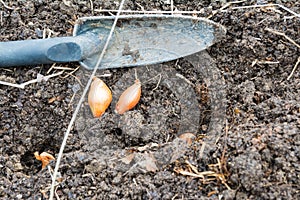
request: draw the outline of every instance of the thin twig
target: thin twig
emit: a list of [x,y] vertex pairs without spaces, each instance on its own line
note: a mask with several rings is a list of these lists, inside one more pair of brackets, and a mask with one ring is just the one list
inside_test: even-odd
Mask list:
[[300,57],[298,57],[298,59],[291,73],[288,77],[287,80],[289,80],[291,78],[295,71],[300,62]]
[[[49,75],[45,76],[42,77],[42,80],[47,80],[53,77],[55,77],[60,75],[64,72],[63,71]],[[37,78],[37,79],[32,80],[21,84],[21,85],[23,88],[27,85],[41,81]]]
[[161,76],[161,72],[160,74],[158,74],[142,82],[142,84],[144,84],[154,79],[159,76]]
[[135,79],[138,80],[137,72],[136,68],[134,69],[135,73]]
[[61,145],[54,171],[52,181],[50,193],[50,200],[53,200],[54,195],[55,191],[55,186],[56,178],[58,171],[65,146],[66,146],[67,140],[72,128],[78,113],[84,100],[86,94],[92,81],[93,77],[94,77],[99,66],[102,61],[103,58],[110,41],[117,23],[120,14],[125,1],[126,0],[122,0],[120,4],[119,9],[115,18],[109,34],[107,38],[106,42],[94,68],[94,69],[84,90],[82,95],[72,116],[71,120],[65,133],[62,144]]
[[206,144],[207,143],[203,142],[200,149],[199,154],[199,159],[201,160],[203,157],[204,151]]
[[189,84],[193,86],[195,86],[193,83],[181,74],[176,73],[176,76],[182,79]]
[[257,5],[258,4],[254,5],[242,6],[239,6],[231,8],[231,9],[235,10],[238,9],[242,9],[255,8],[270,7],[278,6],[275,4],[263,4],[259,5],[261,4]]
[[50,38],[52,34],[57,35],[56,32],[55,32],[48,28],[44,28],[43,33],[43,37],[41,38],[45,39],[47,38],[45,37]]
[[218,13],[219,10],[222,11],[226,8],[232,5],[232,4],[236,4],[241,3],[246,1],[247,0],[243,0],[239,1],[229,2],[227,3],[219,9],[215,10],[213,10],[211,15],[207,16],[208,19],[212,17],[217,13]]
[[103,75],[99,75],[99,77],[109,77],[113,74],[101,74]]
[[226,179],[223,172],[222,168],[222,164],[219,158],[217,158],[218,166],[221,173],[219,176],[216,177],[220,180],[221,180],[222,184],[224,184],[228,190],[232,190],[231,189],[227,183],[226,184]]
[[52,31],[49,29],[47,29],[48,34],[47,38],[50,38],[52,34]]
[[233,4],[237,4],[245,2],[247,0],[239,0],[241,1],[236,1],[228,2],[223,6],[219,9],[222,10],[223,10],[228,7],[232,5]]
[[[161,11],[155,10],[151,11],[143,10],[145,11],[129,10],[123,10],[120,12],[124,13],[128,13],[145,14],[173,14],[171,13],[176,14],[194,14],[201,13],[201,11],[178,11],[178,10],[171,12],[173,11]],[[103,9],[95,9],[95,12],[117,12],[117,10]]]
[[58,197],[57,191],[58,187],[56,187],[55,190],[55,195],[57,200],[60,200],[59,195]]
[[288,36],[283,33],[276,30],[271,29],[269,28],[265,28],[265,30],[270,32],[284,37],[288,40],[293,44],[299,48],[300,50],[300,45],[298,44],[292,39]]
[[0,11],[0,24],[2,27],[3,23],[3,11]]
[[203,176],[210,176],[215,177],[219,174],[214,173],[216,172],[210,171],[206,171],[197,173],[197,174],[185,171],[180,171],[182,170],[178,171],[179,174],[180,172],[180,174],[189,176],[196,177],[204,179],[206,178]]
[[256,65],[258,61],[256,58],[252,63],[251,65],[252,67]]
[[144,7],[140,4],[136,2],[135,3],[136,5],[140,7],[142,11],[144,11]]
[[277,61],[257,61],[257,64],[278,64],[281,62]]
[[68,77],[69,76],[70,76],[77,71],[80,67],[80,65],[76,68],[71,70],[74,70],[72,72],[68,72],[66,76],[62,77],[63,79]]
[[57,63],[53,63],[49,70],[48,70],[46,74],[49,74],[55,66],[56,64]]
[[[36,78],[36,79],[31,80],[21,84],[16,84],[3,81],[0,81],[0,85],[5,85],[18,88],[24,89],[26,85],[32,84],[33,83],[40,82],[40,79]],[[47,80],[53,77],[61,75],[64,72],[62,71],[54,74],[53,74],[45,76],[43,76],[42,80]]]
[[292,14],[297,17],[300,17],[300,14],[297,13],[282,5],[278,4],[264,4],[260,5],[256,5],[244,6],[234,7],[230,9],[240,9],[255,8],[268,7],[277,6]]
[[47,31],[45,27],[43,30],[43,34],[42,39],[45,39],[46,37],[46,31]]
[[154,91],[159,87],[161,80],[162,77],[161,74],[158,74],[159,78],[158,83],[157,81],[156,87],[151,90]]
[[290,13],[297,17],[300,17],[300,14],[297,13],[284,6],[280,4],[276,4],[276,5]]
[[[178,193],[174,195],[171,200],[175,200],[175,199],[178,195]],[[183,198],[182,197],[182,199],[183,199]]]
[[48,165],[47,168],[49,173],[52,179],[53,176],[52,173],[53,171],[50,165]]
[[13,72],[13,70],[6,68],[4,68],[0,69],[11,73]]
[[48,32],[48,37],[46,38],[50,38],[53,33],[55,36],[55,32],[48,28],[47,30]]
[[226,119],[225,126],[225,132],[224,145],[222,153],[221,160],[223,163],[225,160],[225,155],[227,147],[227,143],[228,133],[228,129],[229,129],[227,120]]
[[73,71],[77,69],[78,68],[73,69],[75,68],[68,67],[54,66],[53,69],[62,70]]
[[157,82],[156,87],[152,89],[152,91],[156,90],[160,84],[162,76],[161,74],[159,74],[155,75],[155,76],[150,78],[150,79],[143,81],[142,84],[144,84],[156,78],[157,77],[159,77],[159,81]]
[[74,92],[68,104],[68,109],[70,107],[77,93],[76,91],[75,94]]
[[[83,87],[83,85],[79,78],[76,76],[70,73],[68,73],[68,76],[70,76],[74,78],[75,78],[75,79],[80,85],[81,86]],[[62,77],[63,79],[66,77]]]
[[256,24],[259,25],[266,21],[270,19],[272,17],[265,17],[265,18],[261,20],[261,21]]
[[6,9],[13,10],[15,10],[15,8],[8,6],[7,6],[3,0],[0,0],[0,1]]
[[108,12],[109,15],[114,16],[116,15],[110,12]]
[[199,174],[199,172],[196,167],[191,164],[188,160],[185,160],[185,163],[191,168],[194,173]]
[[277,61],[258,61],[256,58],[252,63],[251,65],[252,67],[257,64],[278,64],[281,62]]
[[93,16],[94,14],[94,9],[93,2],[94,1],[90,0],[91,10]]
[[20,84],[16,84],[3,81],[0,81],[0,85],[4,85],[8,86],[15,87],[19,88],[24,89],[24,87],[21,87]]

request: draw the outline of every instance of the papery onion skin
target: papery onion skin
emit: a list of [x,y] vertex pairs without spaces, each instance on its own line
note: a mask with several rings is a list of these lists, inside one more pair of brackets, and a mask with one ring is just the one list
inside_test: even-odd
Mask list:
[[111,91],[105,83],[100,79],[96,77],[94,77],[93,80],[92,84],[91,84],[88,96],[88,103],[90,107],[92,113],[95,118],[101,117],[106,110],[109,106],[112,100],[112,93]]
[[141,96],[141,82],[137,79],[134,84],[125,90],[120,97],[116,105],[115,112],[119,114],[123,114],[127,111],[135,107],[139,101]]

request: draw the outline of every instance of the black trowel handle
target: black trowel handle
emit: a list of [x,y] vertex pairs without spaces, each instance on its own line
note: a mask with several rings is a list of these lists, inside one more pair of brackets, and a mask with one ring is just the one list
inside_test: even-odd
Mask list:
[[0,67],[18,66],[25,65],[31,65],[68,62],[80,61],[92,54],[94,50],[100,51],[99,50],[101,40],[94,34],[92,33],[87,33],[78,36],[70,37],[63,37],[46,39],[26,40],[22,41],[0,42]]

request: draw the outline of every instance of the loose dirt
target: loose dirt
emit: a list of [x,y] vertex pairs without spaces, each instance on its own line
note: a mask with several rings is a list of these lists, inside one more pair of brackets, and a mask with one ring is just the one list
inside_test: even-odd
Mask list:
[[[142,82],[142,96],[139,105],[127,114],[119,116],[114,113],[115,99],[101,120],[92,118],[86,101],[83,105],[69,138],[59,171],[60,177],[56,192],[60,199],[300,199],[300,135],[300,65],[287,80],[300,56],[300,49],[291,40],[300,45],[300,18],[278,6],[233,9],[235,7],[266,3],[278,3],[300,14],[300,4],[297,0],[285,1],[248,1],[230,5],[223,9],[227,1],[188,1],[174,0],[174,7],[181,11],[197,10],[202,12],[197,16],[206,17],[225,26],[228,34],[206,51],[179,60],[157,65],[137,68],[137,73]],[[35,159],[34,152],[48,152],[56,158],[66,129],[90,72],[80,69],[71,76],[64,77],[68,73],[41,82],[29,85],[22,89],[0,85],[0,199],[48,199],[51,176],[47,169],[41,169],[41,162]],[[104,15],[96,9],[118,9],[119,1],[15,1],[7,0],[0,4],[0,41],[35,39],[41,39],[44,35],[52,37],[70,36],[76,19],[83,16]],[[14,68],[0,68],[0,80],[16,83],[22,83],[36,78],[38,74],[46,75],[52,65],[40,65]],[[112,74],[102,79],[111,87],[114,96],[118,97],[123,90],[134,82],[135,68],[98,70],[97,75]],[[169,1],[139,1],[126,1],[124,9],[139,10],[170,10]],[[190,139],[178,139],[183,132],[190,132],[195,136]],[[78,63],[59,64],[62,67],[78,68]],[[51,70],[52,74],[61,70]],[[54,161],[49,166],[54,169]]]

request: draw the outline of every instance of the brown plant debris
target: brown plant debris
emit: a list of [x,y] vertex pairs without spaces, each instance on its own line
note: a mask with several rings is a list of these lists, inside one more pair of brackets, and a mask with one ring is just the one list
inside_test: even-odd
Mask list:
[[50,154],[46,152],[43,152],[40,154],[37,152],[34,153],[36,159],[41,161],[42,163],[42,169],[43,169],[49,164],[51,160],[55,160],[55,158]]
[[196,178],[200,178],[203,184],[208,184],[212,182],[217,180],[221,182],[227,189],[232,190],[226,182],[226,178],[228,175],[223,173],[221,167],[222,167],[220,162],[218,158],[218,163],[209,165],[209,168],[212,170],[200,172],[197,169],[197,167],[193,166],[190,162],[186,160],[185,162],[186,164],[186,169],[180,168],[175,168],[174,171],[179,174],[187,176],[195,177]]

